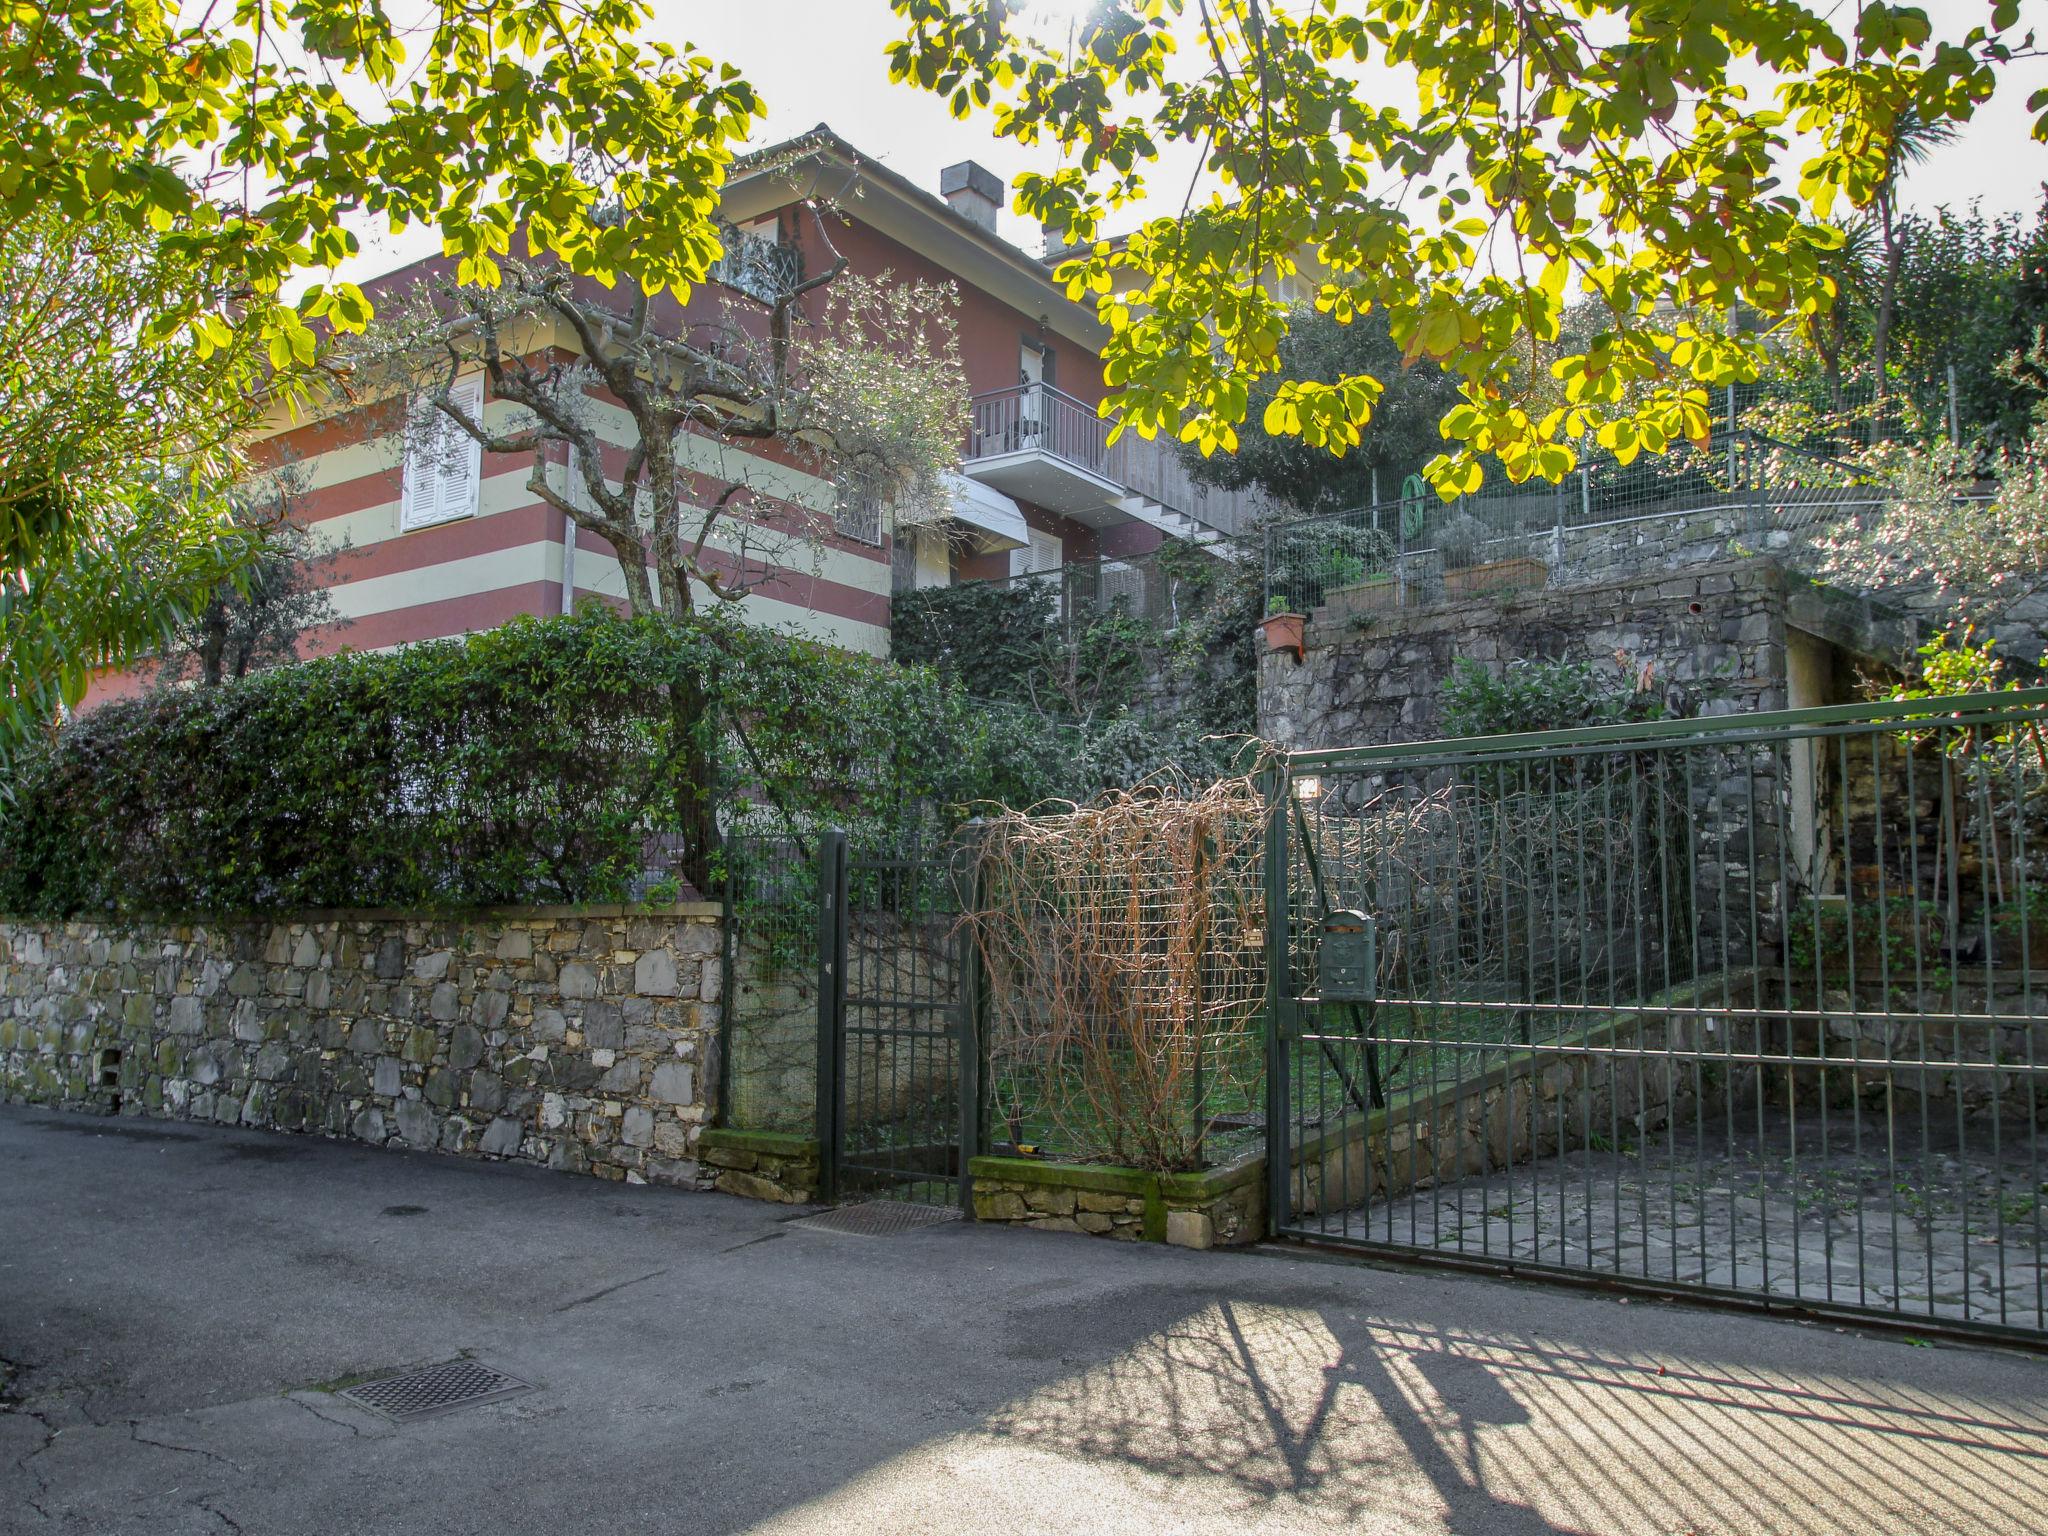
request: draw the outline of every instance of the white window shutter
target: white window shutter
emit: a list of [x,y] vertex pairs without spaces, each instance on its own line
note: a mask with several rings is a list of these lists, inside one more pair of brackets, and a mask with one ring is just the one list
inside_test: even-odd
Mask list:
[[[442,520],[473,516],[480,509],[481,445],[444,413],[441,423],[446,439],[440,465],[438,503]],[[450,392],[452,402],[471,419],[482,423],[482,378],[478,376],[457,383]]]
[[435,473],[435,449],[439,440],[439,413],[424,400],[409,401],[403,443],[402,487],[400,517],[400,530],[416,528],[433,521],[433,503],[438,488]]
[[[415,408],[428,414],[409,431],[403,470],[400,528],[416,528],[475,515],[480,505],[481,445],[445,413],[424,402]],[[478,376],[458,382],[450,391],[451,401],[473,419],[482,420],[482,378]]]
[[1011,575],[1016,576],[1058,572],[1063,562],[1063,545],[1059,536],[1031,528],[1028,532],[1028,546],[1011,550]]

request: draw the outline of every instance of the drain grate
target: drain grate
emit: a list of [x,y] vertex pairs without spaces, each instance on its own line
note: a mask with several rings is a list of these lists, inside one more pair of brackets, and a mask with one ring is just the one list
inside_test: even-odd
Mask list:
[[853,1205],[840,1207],[791,1221],[792,1226],[816,1230],[866,1236],[889,1236],[958,1220],[961,1214],[957,1208],[925,1205],[893,1200],[875,1200]]
[[341,1391],[337,1395],[391,1419],[403,1421],[418,1419],[463,1407],[494,1401],[531,1390],[529,1384],[472,1360],[458,1360],[361,1383]]

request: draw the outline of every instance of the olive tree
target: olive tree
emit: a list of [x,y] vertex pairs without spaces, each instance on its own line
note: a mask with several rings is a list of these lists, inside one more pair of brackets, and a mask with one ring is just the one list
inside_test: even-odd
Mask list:
[[[489,290],[446,280],[419,283],[358,341],[345,348],[353,389],[386,395],[415,447],[448,440],[444,425],[491,453],[526,457],[530,492],[609,544],[619,561],[630,611],[679,621],[707,602],[724,605],[818,553],[843,516],[893,520],[900,529],[946,515],[945,475],[960,462],[969,408],[950,285],[854,275],[832,246],[830,210],[805,205],[827,257],[821,271],[775,283],[753,282],[683,307],[641,287],[621,295],[550,262],[506,262],[503,283]],[[677,810],[693,878],[712,842],[706,692],[687,678],[673,688],[671,726],[684,754]],[[496,410],[477,408],[460,386],[480,373]]]

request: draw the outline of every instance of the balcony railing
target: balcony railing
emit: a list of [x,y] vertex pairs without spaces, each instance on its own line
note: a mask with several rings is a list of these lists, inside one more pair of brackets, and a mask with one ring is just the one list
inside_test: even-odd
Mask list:
[[1023,384],[973,397],[966,458],[970,469],[975,462],[1030,452],[1043,453],[1087,472],[1129,494],[1135,494],[1226,534],[1238,533],[1265,504],[1256,492],[1227,490],[1197,483],[1189,476],[1174,443],[1161,439],[1148,440],[1128,431],[1114,445],[1109,442],[1110,423],[1099,417],[1094,407],[1049,385]]
[[1069,630],[1103,616],[1118,612],[1172,629],[1197,610],[1204,599],[1204,587],[1154,553],[1107,559],[1090,559],[1068,562],[1056,569],[960,583],[974,587],[1035,588],[1049,595],[1054,613]]

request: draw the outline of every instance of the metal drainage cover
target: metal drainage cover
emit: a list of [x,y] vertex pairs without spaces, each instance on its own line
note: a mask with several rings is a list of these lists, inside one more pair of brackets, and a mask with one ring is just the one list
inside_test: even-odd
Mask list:
[[459,1360],[361,1383],[341,1391],[336,1395],[394,1420],[404,1421],[424,1418],[462,1407],[494,1401],[531,1390],[529,1384],[474,1361]]
[[865,1236],[888,1236],[958,1220],[961,1214],[957,1208],[925,1205],[893,1200],[874,1200],[855,1205],[840,1207],[792,1221],[789,1225],[809,1229]]

